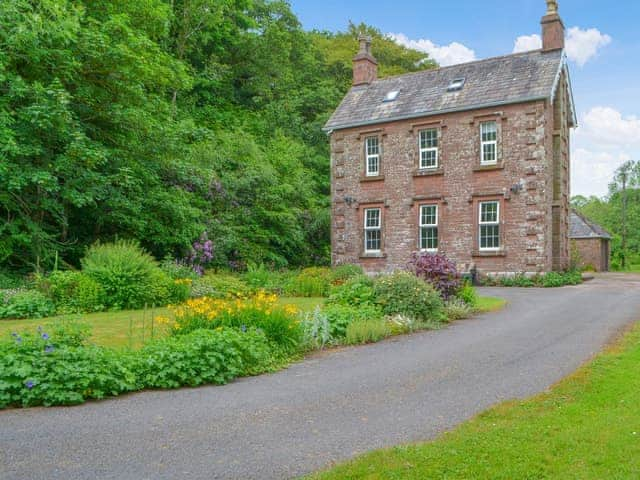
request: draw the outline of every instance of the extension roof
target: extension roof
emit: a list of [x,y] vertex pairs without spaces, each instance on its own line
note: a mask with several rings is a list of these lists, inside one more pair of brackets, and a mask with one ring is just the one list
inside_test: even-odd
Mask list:
[[570,231],[569,236],[573,239],[579,239],[598,238],[611,239],[611,235],[600,226],[594,223],[576,211],[572,211],[570,214]]
[[[567,73],[565,78],[569,79],[564,52],[560,50],[546,52],[536,50],[435,69],[428,70],[376,80],[370,84],[352,87],[325,126],[324,130],[329,131],[398,120],[402,120],[460,111],[494,107],[502,105],[549,99],[553,101],[555,91],[563,71]],[[453,80],[464,79],[463,88],[449,92]],[[384,101],[385,97],[394,90],[400,92],[394,101]],[[577,125],[574,107],[571,99],[572,124]]]

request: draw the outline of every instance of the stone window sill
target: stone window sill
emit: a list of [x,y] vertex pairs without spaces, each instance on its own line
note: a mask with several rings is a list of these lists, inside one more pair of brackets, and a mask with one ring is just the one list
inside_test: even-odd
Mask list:
[[473,168],[474,173],[475,172],[479,172],[488,171],[500,170],[504,169],[504,163],[497,163],[499,164],[491,165],[478,165]]
[[473,257],[506,257],[506,251],[502,249],[498,250],[493,250],[495,251],[487,250],[474,250],[472,254]]
[[379,175],[377,176],[363,176],[360,178],[360,182],[365,182],[363,183],[370,182],[384,181],[386,176],[382,175]]
[[387,255],[384,253],[363,253],[360,255],[360,259],[382,259],[387,258]]
[[444,175],[444,171],[443,168],[437,168],[435,169],[419,169],[415,170],[413,175],[414,177],[435,176]]

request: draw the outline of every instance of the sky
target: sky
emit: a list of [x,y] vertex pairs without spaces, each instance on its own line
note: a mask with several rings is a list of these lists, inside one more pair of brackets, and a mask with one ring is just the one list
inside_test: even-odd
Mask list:
[[[558,0],[559,10],[567,31],[566,47],[579,125],[572,135],[572,168],[571,195],[605,196],[613,174],[618,166],[626,160],[640,160],[640,38],[638,27],[640,0]],[[332,31],[345,30],[350,20],[356,23],[365,22],[392,36],[397,42],[427,52],[443,66],[539,48],[540,42],[540,20],[546,10],[546,0],[398,0],[390,1],[368,0],[290,0],[293,9],[305,28]]]

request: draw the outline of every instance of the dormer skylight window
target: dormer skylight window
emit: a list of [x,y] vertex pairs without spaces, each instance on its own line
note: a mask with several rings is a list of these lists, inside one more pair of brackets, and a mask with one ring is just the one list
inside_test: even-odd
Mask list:
[[458,78],[453,80],[450,84],[447,89],[448,92],[458,91],[462,89],[465,83],[465,78]]
[[399,90],[394,90],[387,93],[384,99],[384,102],[391,102],[396,100],[400,92]]

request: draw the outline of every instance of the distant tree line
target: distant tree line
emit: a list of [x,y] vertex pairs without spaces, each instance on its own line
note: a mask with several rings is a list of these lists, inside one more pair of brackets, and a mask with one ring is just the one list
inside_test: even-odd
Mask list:
[[329,143],[321,128],[351,84],[351,58],[357,50],[357,35],[362,30],[376,37],[374,48],[383,76],[434,67],[425,54],[399,46],[371,26],[351,24],[343,33],[305,32],[287,2],[260,0],[14,0],[0,3],[0,268],[17,270],[48,269],[56,262],[77,265],[88,245],[117,238],[136,239],[157,257],[187,255],[191,244],[206,231],[213,244],[214,265],[240,267],[257,262],[279,266],[327,263],[329,247]]

